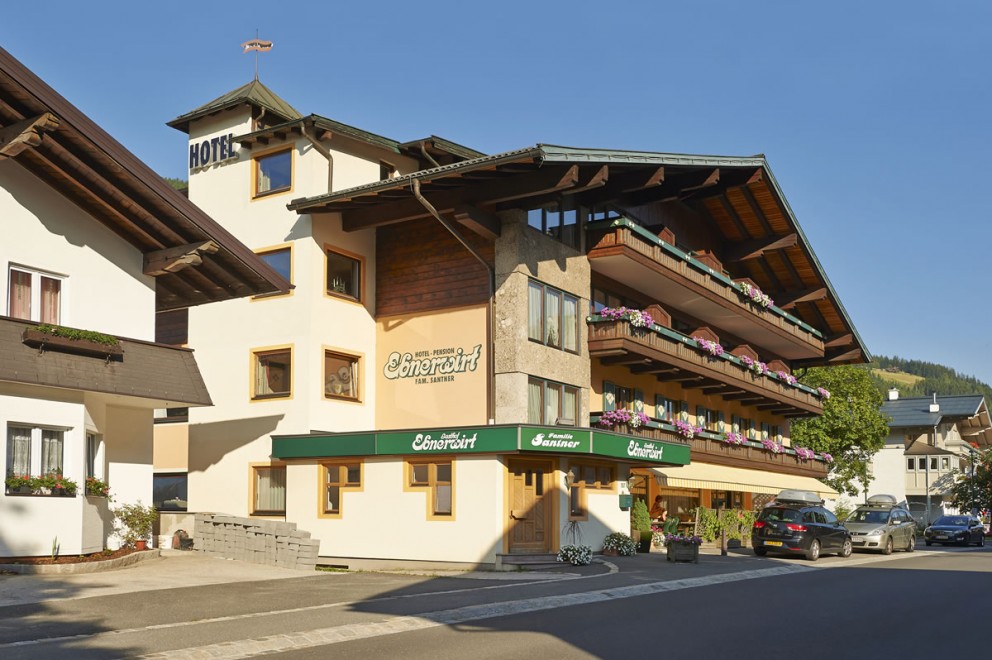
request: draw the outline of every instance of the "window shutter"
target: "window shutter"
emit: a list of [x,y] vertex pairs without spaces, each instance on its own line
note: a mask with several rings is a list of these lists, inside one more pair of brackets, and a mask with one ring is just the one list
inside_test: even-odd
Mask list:
[[655,418],[663,421],[667,420],[665,413],[665,398],[660,395],[655,395]]
[[696,411],[695,426],[700,427],[706,429],[706,410],[704,406],[696,405]]
[[725,417],[723,411],[718,411],[717,415],[718,427],[718,432],[723,433],[725,432]]
[[643,391],[639,389],[635,389],[634,394],[634,412],[644,412],[644,395]]
[[740,418],[736,415],[732,415],[731,429],[733,432],[740,433]]
[[606,412],[615,410],[616,401],[615,386],[612,382],[604,381],[603,386],[603,411]]
[[689,419],[689,405],[687,401],[680,401],[680,419],[684,422],[688,423]]
[[769,439],[770,431],[770,426],[766,423],[762,423],[761,428],[762,440]]

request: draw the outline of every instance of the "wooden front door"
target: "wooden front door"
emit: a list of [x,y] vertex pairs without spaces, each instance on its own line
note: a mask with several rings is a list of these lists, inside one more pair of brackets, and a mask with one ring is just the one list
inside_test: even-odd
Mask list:
[[551,505],[552,501],[551,484],[552,465],[547,462],[516,460],[510,459],[508,467],[510,475],[509,554],[546,553],[551,551]]

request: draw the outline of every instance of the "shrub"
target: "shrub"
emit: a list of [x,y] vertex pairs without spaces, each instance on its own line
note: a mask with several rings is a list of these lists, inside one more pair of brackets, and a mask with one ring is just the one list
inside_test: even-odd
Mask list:
[[113,510],[115,518],[115,527],[126,545],[133,546],[137,540],[147,540],[150,536],[154,525],[158,517],[158,512],[154,507],[141,505],[140,499],[136,504],[125,504]]
[[604,550],[609,550],[616,551],[619,556],[632,556],[636,554],[637,550],[637,544],[633,538],[621,532],[615,532],[606,536],[603,545]]
[[651,521],[647,505],[643,499],[636,499],[633,504],[631,512],[631,525],[632,529],[642,532],[651,532]]
[[557,555],[557,562],[567,562],[573,565],[587,565],[591,563],[592,555],[592,547],[584,545],[566,545],[561,548]]

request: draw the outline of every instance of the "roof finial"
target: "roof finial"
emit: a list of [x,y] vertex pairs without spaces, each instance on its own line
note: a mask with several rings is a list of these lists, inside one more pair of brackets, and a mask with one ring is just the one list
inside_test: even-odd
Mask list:
[[243,53],[247,53],[251,51],[255,51],[255,81],[258,81],[258,52],[266,52],[272,49],[273,42],[259,39],[258,35],[258,31],[256,28],[256,37],[247,41],[242,44],[243,49]]

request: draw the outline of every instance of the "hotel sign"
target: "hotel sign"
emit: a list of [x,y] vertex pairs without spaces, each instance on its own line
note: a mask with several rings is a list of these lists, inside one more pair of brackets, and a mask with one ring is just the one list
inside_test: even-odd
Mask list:
[[232,159],[237,158],[237,154],[233,133],[204,140],[198,144],[189,144],[189,169],[191,170]]
[[516,428],[494,427],[457,428],[436,429],[397,433],[379,433],[376,437],[376,453],[380,455],[403,454],[411,455],[428,454],[495,453],[517,450],[517,437]]
[[454,381],[457,374],[477,371],[483,345],[479,344],[469,351],[461,347],[448,347],[431,350],[418,350],[414,352],[391,352],[383,368],[383,375],[387,380],[414,379],[414,384],[430,384]]
[[593,453],[601,455],[646,462],[683,465],[690,464],[690,446],[630,436],[600,432],[593,432]]
[[559,453],[591,453],[591,432],[563,427],[543,428],[521,427],[520,447],[521,451],[541,451]]

